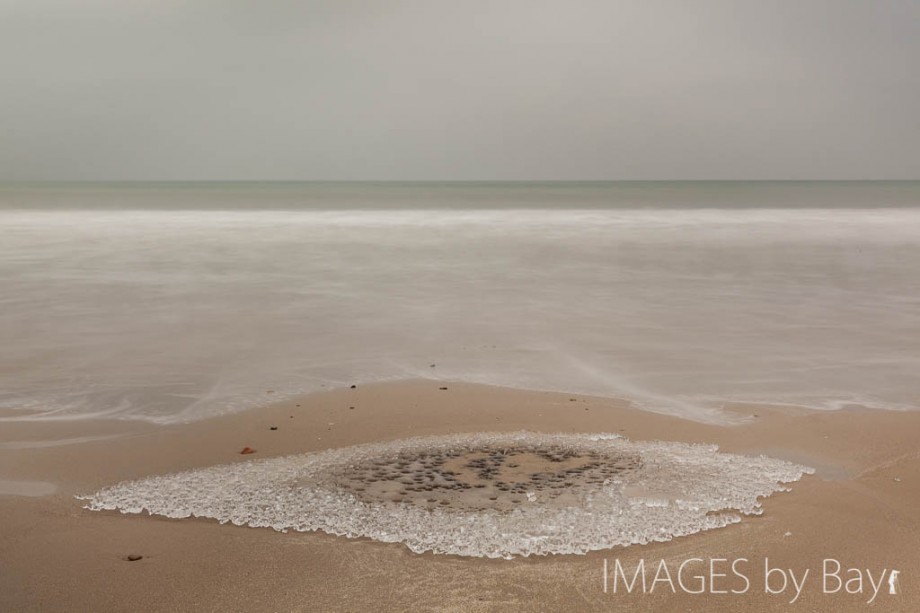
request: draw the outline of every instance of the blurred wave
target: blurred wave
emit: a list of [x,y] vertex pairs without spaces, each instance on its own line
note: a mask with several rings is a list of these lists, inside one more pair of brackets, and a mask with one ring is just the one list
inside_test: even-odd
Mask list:
[[[809,205],[804,191],[798,208],[580,209],[525,208],[449,209],[445,208],[316,210],[196,209],[185,192],[186,210],[122,209],[0,206],[0,421],[118,418],[167,423],[192,420],[255,406],[305,392],[354,383],[421,377],[626,397],[648,408],[700,419],[719,419],[718,406],[729,400],[839,408],[854,405],[910,409],[920,406],[920,277],[920,209],[908,207],[824,208]],[[373,202],[373,186],[363,197]]]

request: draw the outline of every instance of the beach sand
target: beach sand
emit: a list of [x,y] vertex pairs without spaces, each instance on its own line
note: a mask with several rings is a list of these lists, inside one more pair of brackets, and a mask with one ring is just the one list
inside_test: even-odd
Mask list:
[[[362,611],[620,610],[639,611],[848,611],[852,610],[919,611],[920,602],[920,412],[848,410],[829,412],[746,406],[730,407],[743,421],[735,426],[708,425],[637,410],[618,400],[431,381],[411,381],[332,390],[246,412],[187,425],[163,427],[127,422],[87,422],[5,423],[0,434],[0,611]],[[489,560],[413,553],[402,545],[336,537],[320,533],[286,533],[227,525],[204,519],[174,519],[85,510],[75,496],[127,479],[212,465],[427,434],[520,430],[549,432],[617,432],[635,440],[666,440],[715,443],[728,452],[771,455],[815,467],[817,473],[764,500],[764,513],[728,527],[655,544],[593,552],[587,555]],[[649,580],[662,559],[673,574],[684,560],[702,558],[684,577],[689,590],[699,586],[689,575],[708,574],[709,559],[729,559],[714,565],[730,576],[706,582],[707,593],[695,594],[661,583],[651,592],[611,590],[616,560],[631,573],[642,558],[650,566]],[[899,569],[899,593],[889,595],[887,579],[872,604],[866,604],[874,591],[865,577],[861,594],[825,593],[821,572],[825,559],[840,561],[843,581],[855,577],[847,568],[869,569],[877,582],[881,569]],[[792,585],[780,594],[764,593],[764,564],[808,574],[796,602]],[[750,583],[745,593],[709,593],[710,589],[742,590],[745,586],[729,565],[741,557],[738,568]],[[71,443],[30,448],[21,442],[51,439]],[[87,435],[116,437],[78,442]],[[246,445],[258,451],[253,455],[239,455]],[[604,563],[608,568],[608,592],[604,592]],[[773,588],[783,582],[774,572]]]

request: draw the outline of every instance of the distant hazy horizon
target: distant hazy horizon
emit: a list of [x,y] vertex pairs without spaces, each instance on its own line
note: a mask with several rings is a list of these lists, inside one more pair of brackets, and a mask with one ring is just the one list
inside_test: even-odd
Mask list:
[[420,179],[263,179],[217,179],[208,178],[179,180],[163,179],[138,179],[36,180],[0,180],[0,186],[57,186],[90,185],[135,186],[186,185],[190,186],[229,185],[341,184],[408,185],[424,185],[428,184],[449,185],[462,185],[491,184],[504,185],[571,185],[600,184],[608,185],[625,184],[769,184],[897,184],[920,183],[920,178],[910,179],[873,179],[869,178],[835,179],[750,179],[746,178],[730,179],[593,179]]
[[692,209],[696,208],[859,209],[920,207],[920,181],[542,181],[209,181],[29,182],[0,182],[0,209],[55,209],[250,210],[447,209]]

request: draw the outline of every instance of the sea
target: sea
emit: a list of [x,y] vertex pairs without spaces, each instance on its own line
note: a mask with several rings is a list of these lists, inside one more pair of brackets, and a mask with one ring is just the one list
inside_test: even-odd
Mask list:
[[0,183],[0,422],[113,419],[175,424],[246,410],[306,393],[374,382],[420,379],[463,382],[621,398],[645,409],[710,422],[727,421],[726,404],[792,405],[828,410],[862,407],[903,410],[920,409],[920,182],[737,182],[303,183]]

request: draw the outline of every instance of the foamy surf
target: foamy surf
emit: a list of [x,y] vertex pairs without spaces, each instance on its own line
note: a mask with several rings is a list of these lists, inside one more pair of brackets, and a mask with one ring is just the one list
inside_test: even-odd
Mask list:
[[[920,213],[917,186],[785,185],[587,185],[562,186],[249,186],[0,190],[0,346],[0,421],[135,420],[164,424],[194,421],[350,384],[423,378],[628,399],[639,407],[705,422],[728,422],[719,408],[726,402],[781,404],[827,409],[851,406],[916,409],[920,404],[916,373],[920,367],[920,282],[912,264],[920,259]],[[265,210],[281,197],[284,210]]]

